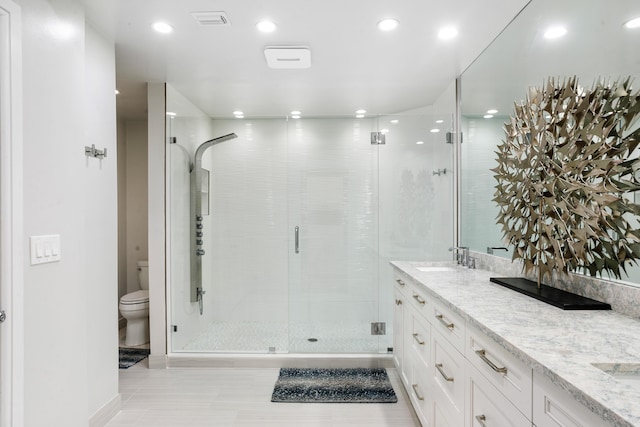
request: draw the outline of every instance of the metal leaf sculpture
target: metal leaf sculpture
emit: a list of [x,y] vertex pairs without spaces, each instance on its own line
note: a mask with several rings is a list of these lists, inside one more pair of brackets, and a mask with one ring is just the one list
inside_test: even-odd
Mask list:
[[574,76],[560,84],[551,79],[541,88],[531,88],[524,103],[515,105],[515,114],[505,126],[505,140],[497,147],[498,166],[493,169],[497,182],[494,200],[499,207],[497,222],[501,227],[506,241],[514,247],[513,260],[523,259],[525,273],[537,269],[539,286],[542,279],[555,271],[564,272],[586,270],[593,276],[602,272],[607,272],[621,279],[621,268],[626,274],[625,264],[636,263],[640,256],[640,231],[632,226],[640,212],[640,205],[634,203],[624,194],[640,190],[640,183],[637,177],[640,161],[635,151],[640,142],[640,129],[634,129],[634,123],[640,116],[640,93],[632,94],[631,78],[611,84],[597,83],[589,90],[582,89]]

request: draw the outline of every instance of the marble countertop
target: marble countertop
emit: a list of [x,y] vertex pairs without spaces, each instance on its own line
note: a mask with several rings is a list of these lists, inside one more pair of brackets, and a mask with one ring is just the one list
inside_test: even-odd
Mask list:
[[505,277],[499,274],[479,269],[468,269],[454,265],[453,271],[419,271],[417,267],[431,266],[435,263],[403,262],[398,261],[391,264],[413,279],[442,303],[465,318],[467,322],[495,340],[501,346],[559,387],[566,390],[577,400],[616,427],[640,426],[640,375],[636,387],[620,380],[597,368],[593,364],[603,367],[613,364],[640,364],[640,320],[631,318],[612,311],[565,311],[490,282],[489,277]]

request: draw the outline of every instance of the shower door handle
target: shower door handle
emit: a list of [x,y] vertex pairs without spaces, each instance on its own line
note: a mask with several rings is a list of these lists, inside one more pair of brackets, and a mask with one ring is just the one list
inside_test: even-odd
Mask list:
[[299,253],[299,226],[296,226],[295,229],[295,253]]

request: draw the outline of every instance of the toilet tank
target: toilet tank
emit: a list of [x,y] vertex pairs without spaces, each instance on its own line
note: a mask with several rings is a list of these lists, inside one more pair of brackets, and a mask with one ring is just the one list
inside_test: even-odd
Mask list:
[[143,290],[149,290],[149,280],[148,265],[148,261],[138,261],[137,266],[138,276],[140,288]]

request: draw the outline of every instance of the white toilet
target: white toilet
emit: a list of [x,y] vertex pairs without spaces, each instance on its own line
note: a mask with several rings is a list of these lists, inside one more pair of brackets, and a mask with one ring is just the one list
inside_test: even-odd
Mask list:
[[149,286],[148,261],[137,261],[138,278],[141,290],[129,293],[120,298],[119,306],[119,310],[123,317],[127,320],[126,329],[125,346],[138,346],[149,342]]

